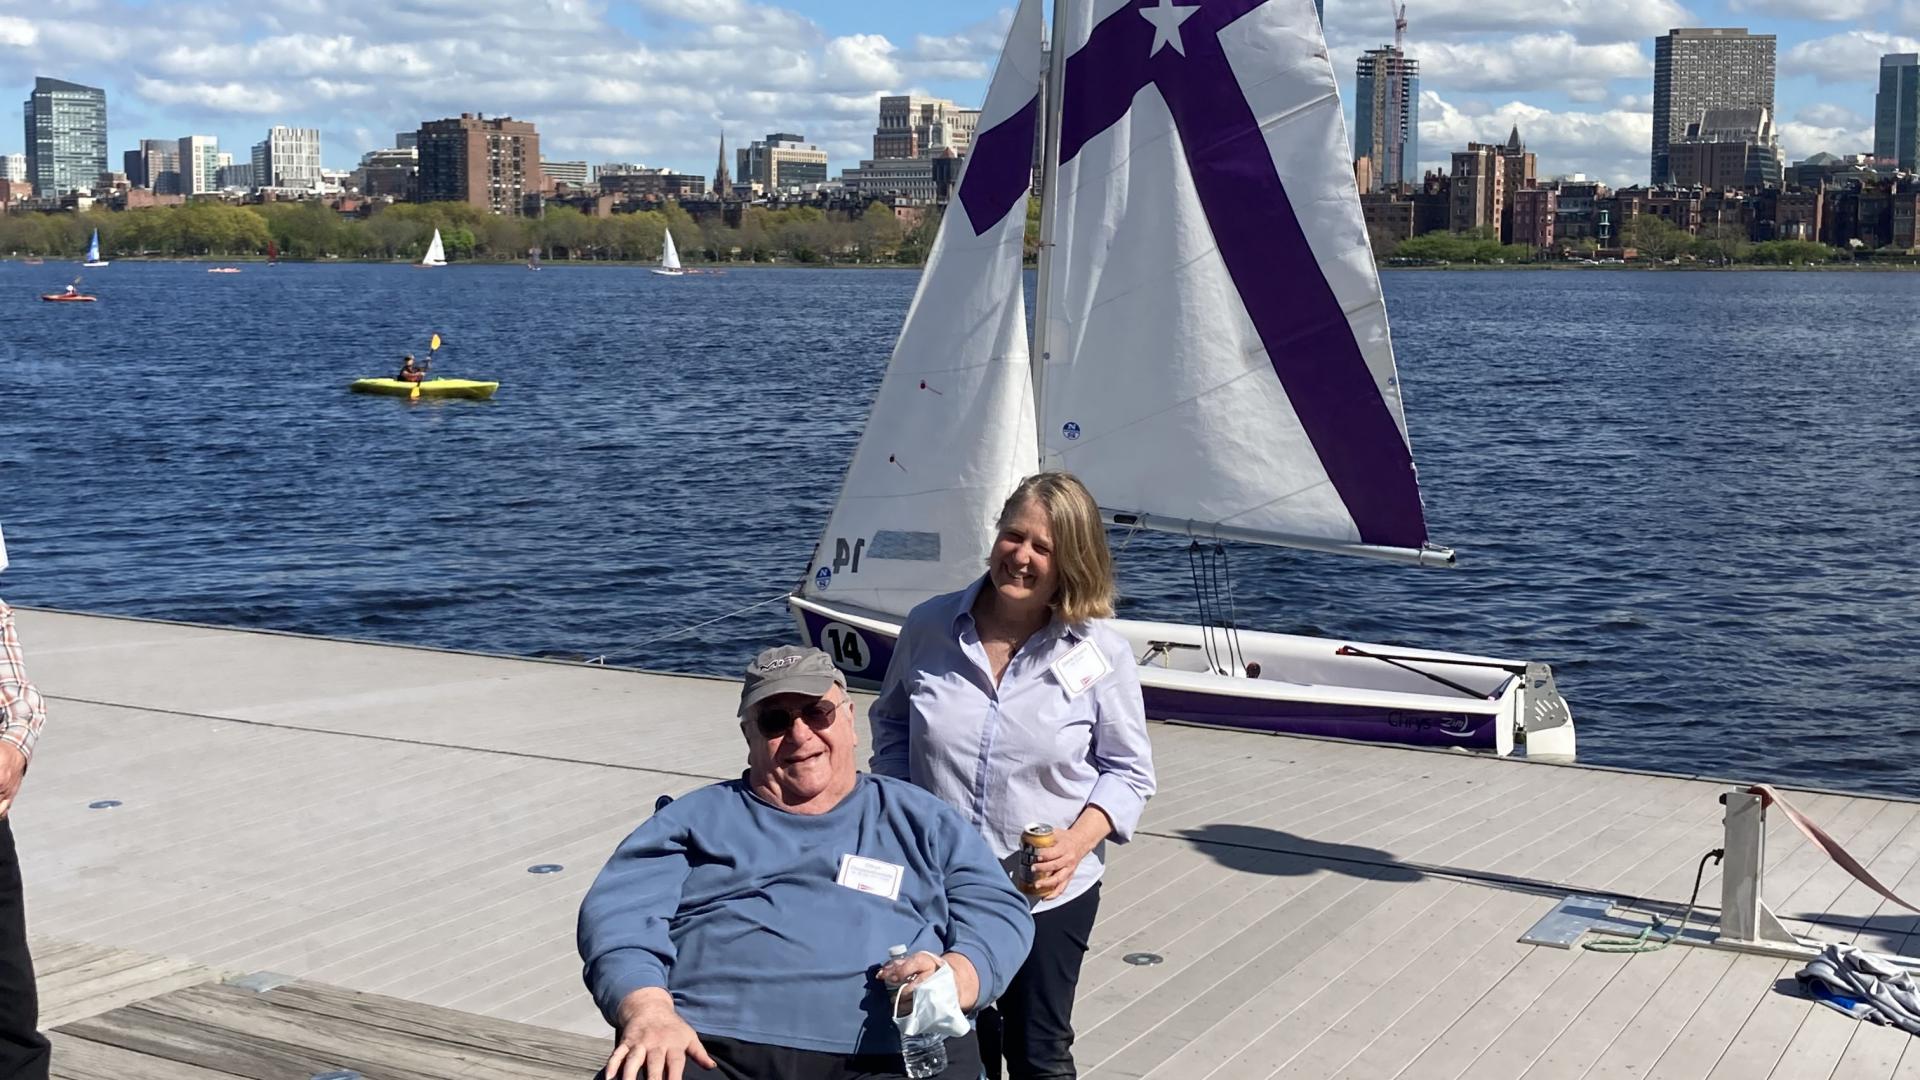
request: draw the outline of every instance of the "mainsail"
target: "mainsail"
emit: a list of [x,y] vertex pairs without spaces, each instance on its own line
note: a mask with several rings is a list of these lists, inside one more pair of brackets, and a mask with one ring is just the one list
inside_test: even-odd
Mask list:
[[1361,215],[1335,79],[1311,4],[1293,0],[1062,0],[1065,66],[1045,317],[1043,391],[1045,464],[1079,474],[1107,511],[1179,531],[1418,558],[1428,536],[1405,428],[1384,303]]
[[1021,477],[1033,471],[1038,458],[1022,282],[1022,255],[1041,73],[1041,0],[1022,0],[989,89],[953,207],[943,221],[832,515],[803,583],[803,594],[884,614],[902,615],[927,596],[960,588],[980,574],[1000,505]]
[[676,271],[681,270],[681,264],[675,243],[670,228],[664,230],[663,248],[660,263],[661,269]]
[[98,229],[96,228],[92,232],[88,248],[83,261],[88,264],[97,264],[101,262]]
[[443,243],[440,231],[436,228],[433,233],[429,246],[420,265],[428,267],[438,267],[446,265]]

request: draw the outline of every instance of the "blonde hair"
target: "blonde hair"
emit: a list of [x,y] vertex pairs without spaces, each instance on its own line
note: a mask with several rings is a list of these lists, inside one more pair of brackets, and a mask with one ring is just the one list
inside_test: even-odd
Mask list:
[[1003,530],[1018,509],[1031,500],[1047,514],[1053,541],[1052,557],[1060,582],[1051,605],[1060,617],[1070,623],[1113,616],[1116,591],[1112,562],[1098,505],[1084,484],[1070,473],[1050,470],[1024,478],[1003,505],[996,527]]

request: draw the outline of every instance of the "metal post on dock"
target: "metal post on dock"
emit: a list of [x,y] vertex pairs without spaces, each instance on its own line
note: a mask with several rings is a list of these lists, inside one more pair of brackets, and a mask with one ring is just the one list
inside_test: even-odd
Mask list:
[[1766,798],[1742,789],[1721,794],[1720,801],[1725,808],[1720,932],[1713,944],[1720,948],[1793,958],[1811,957],[1817,951],[1794,935],[1765,903],[1764,896]]

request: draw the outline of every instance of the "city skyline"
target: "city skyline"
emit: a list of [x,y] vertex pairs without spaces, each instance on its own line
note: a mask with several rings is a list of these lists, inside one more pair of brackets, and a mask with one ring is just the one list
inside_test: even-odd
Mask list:
[[[882,94],[922,93],[977,105],[1011,7],[991,0],[972,0],[936,7],[833,0],[636,0],[584,6],[561,1],[474,0],[459,21],[434,16],[445,7],[403,2],[374,12],[325,12],[288,0],[214,0],[195,14],[130,0],[68,0],[42,15],[21,9],[0,16],[0,57],[23,98],[38,75],[107,89],[112,162],[140,141],[206,133],[242,152],[270,125],[320,128],[326,168],[343,170],[422,120],[473,111],[537,123],[545,156],[559,160],[625,161],[706,174],[720,131],[738,146],[772,131],[796,132],[827,151],[834,174],[870,155],[872,109]],[[1644,182],[1651,126],[1654,38],[1675,27],[1738,26],[1778,36],[1777,126],[1786,157],[1871,152],[1880,55],[1920,51],[1920,16],[1882,0],[1718,0],[1712,2],[1572,0],[1551,10],[1522,0],[1488,0],[1467,8],[1410,5],[1409,55],[1421,63],[1420,168],[1445,168],[1447,152],[1471,141],[1497,141],[1517,122],[1548,173],[1585,173],[1616,183]],[[1350,125],[1354,119],[1354,63],[1361,53],[1391,39],[1390,8],[1374,0],[1327,0],[1324,22]],[[0,141],[0,154],[25,149]]]

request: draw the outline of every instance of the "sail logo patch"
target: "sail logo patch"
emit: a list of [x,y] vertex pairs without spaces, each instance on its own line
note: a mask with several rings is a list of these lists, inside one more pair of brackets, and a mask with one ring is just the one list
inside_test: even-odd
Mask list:
[[832,576],[832,570],[828,567],[823,566],[816,572],[815,579],[816,589],[825,590],[829,587]]
[[1081,426],[1076,422],[1069,421],[1063,425],[1062,433],[1065,438],[1070,441],[1074,441],[1079,439],[1081,435]]

